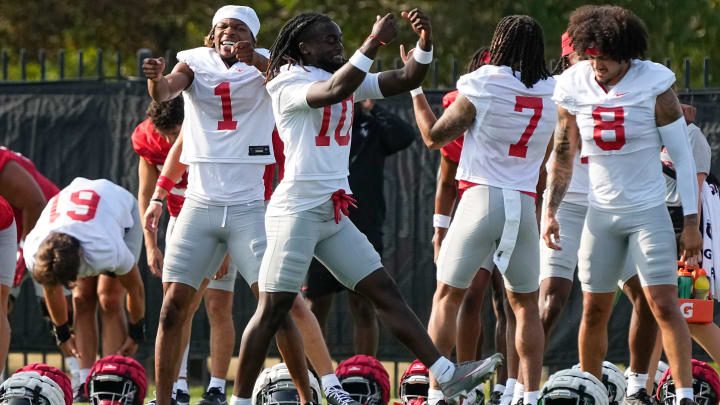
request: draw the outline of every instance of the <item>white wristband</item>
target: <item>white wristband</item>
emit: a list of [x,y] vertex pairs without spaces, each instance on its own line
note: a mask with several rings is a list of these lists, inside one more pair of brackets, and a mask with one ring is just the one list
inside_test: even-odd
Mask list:
[[413,57],[418,63],[423,64],[428,64],[432,62],[433,58],[433,49],[432,45],[430,51],[425,51],[420,48],[420,44],[418,42],[413,52]]
[[446,215],[438,214],[434,214],[433,217],[433,226],[436,227],[445,228],[449,228],[451,220],[451,217]]
[[414,97],[418,95],[423,94],[423,90],[422,87],[420,87],[410,90],[410,93],[412,97]]
[[151,204],[156,204],[162,206],[163,206],[163,203],[160,201],[154,200],[152,200],[148,203]]
[[349,62],[354,66],[364,72],[367,73],[372,65],[374,61],[366,56],[361,52],[357,50],[350,59]]

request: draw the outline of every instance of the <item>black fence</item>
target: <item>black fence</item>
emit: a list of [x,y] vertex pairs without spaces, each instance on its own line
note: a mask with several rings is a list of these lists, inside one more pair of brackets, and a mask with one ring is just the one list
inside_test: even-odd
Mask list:
[[[149,100],[144,80],[122,80],[105,82],[64,80],[48,82],[0,82],[0,143],[31,158],[41,172],[62,188],[75,177],[108,178],[136,194],[138,158],[130,146],[130,135],[135,126],[145,118],[144,112]],[[384,264],[397,281],[407,301],[424,323],[428,320],[436,280],[431,247],[433,206],[439,153],[427,149],[418,138],[412,146],[388,159],[385,169],[385,194],[387,205],[387,218],[384,228]],[[11,317],[12,331],[11,351],[34,352],[55,352],[56,348],[41,315],[32,287],[27,282],[23,287]],[[545,362],[550,365],[563,366],[577,362],[577,333],[580,320],[582,296],[576,283],[564,315],[551,340]],[[720,155],[720,89],[680,91],[680,100],[698,107],[697,121],[710,143],[716,160]],[[346,299],[338,299],[329,320],[328,344],[333,357],[341,360],[352,354],[352,326],[348,317]],[[627,332],[631,306],[623,296],[617,305],[609,326],[611,340],[607,359],[619,363],[628,361]],[[161,281],[149,274],[143,253],[140,263],[146,287],[148,335],[152,337],[156,331],[162,294]],[[250,289],[238,278],[233,311],[238,340],[256,305]],[[207,356],[209,349],[209,329],[205,312],[203,308],[196,314],[193,326],[191,352],[194,357]],[[386,331],[382,329],[379,356],[382,360],[411,361],[413,356]],[[412,105],[408,94],[380,101],[383,106],[414,125]],[[426,91],[432,107],[439,113],[444,90]],[[494,322],[490,304],[486,306],[482,317],[487,331],[492,331]],[[139,349],[138,357],[148,359],[153,355],[153,338]],[[485,352],[492,351],[492,333],[485,333]],[[720,164],[713,163],[713,173],[720,177]],[[695,347],[698,358],[706,357]],[[164,241],[162,226],[158,241]]]

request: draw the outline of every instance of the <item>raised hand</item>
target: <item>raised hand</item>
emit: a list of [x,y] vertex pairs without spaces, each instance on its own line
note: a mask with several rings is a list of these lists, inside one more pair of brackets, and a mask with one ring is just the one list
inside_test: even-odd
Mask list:
[[382,44],[386,44],[391,42],[396,38],[397,32],[396,21],[394,15],[389,13],[383,17],[377,16],[376,21],[374,25],[372,30],[371,35]]
[[239,41],[234,44],[232,48],[232,52],[236,55],[237,60],[251,66],[253,65],[255,51],[253,46],[250,41]]
[[158,81],[163,77],[163,73],[165,69],[165,63],[164,58],[160,57],[161,58],[144,58],[142,66],[143,72],[148,79],[154,81]]
[[405,48],[403,44],[401,44],[400,47],[400,57],[403,63],[403,64],[407,64],[408,60],[411,58],[415,48],[409,49],[411,50],[406,53],[405,52]]
[[413,29],[420,37],[420,45],[423,50],[429,51],[432,39],[432,32],[429,18],[418,8],[416,8],[408,12],[404,10],[401,14],[401,16],[409,21]]

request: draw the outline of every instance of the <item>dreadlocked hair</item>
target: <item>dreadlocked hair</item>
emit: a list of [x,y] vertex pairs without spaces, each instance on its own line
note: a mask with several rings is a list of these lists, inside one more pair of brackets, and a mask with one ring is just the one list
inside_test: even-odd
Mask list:
[[284,24],[270,49],[270,59],[268,65],[266,83],[273,79],[279,73],[280,67],[287,63],[293,65],[298,64],[302,66],[302,61],[299,47],[302,37],[302,33],[309,27],[318,22],[331,22],[332,20],[326,15],[315,13],[303,13],[294,17]]
[[495,30],[490,47],[490,64],[499,66],[504,65],[509,66],[512,70],[521,72],[521,81],[528,89],[540,80],[550,77],[544,58],[544,38],[542,28],[536,20],[526,15],[513,15],[504,17],[498,24]]
[[566,68],[569,64],[569,58],[567,54],[566,56],[562,56],[557,62],[553,68],[552,72],[552,75],[559,75],[563,73],[566,69]]
[[468,63],[467,68],[466,66],[467,73],[471,73],[486,64],[485,61],[489,59],[489,47],[482,47],[476,51],[472,56]]
[[648,35],[643,21],[629,10],[616,6],[591,6],[587,5],[578,8],[571,14],[569,23],[568,32],[573,44],[574,49],[580,54],[585,55],[588,48],[594,47],[599,53],[616,61],[627,61],[638,58],[643,58],[647,48]]

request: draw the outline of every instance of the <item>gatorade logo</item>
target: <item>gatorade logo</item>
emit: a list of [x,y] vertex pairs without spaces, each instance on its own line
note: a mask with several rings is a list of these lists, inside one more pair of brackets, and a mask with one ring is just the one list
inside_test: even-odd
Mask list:
[[685,302],[680,305],[680,308],[683,315],[683,317],[687,319],[692,318],[693,314],[693,303],[691,302]]

